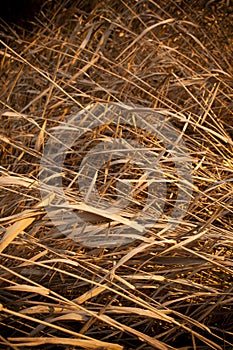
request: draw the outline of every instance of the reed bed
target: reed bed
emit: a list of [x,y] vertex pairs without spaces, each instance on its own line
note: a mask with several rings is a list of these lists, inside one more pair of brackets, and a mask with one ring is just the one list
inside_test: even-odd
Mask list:
[[[231,1],[107,1],[57,1],[45,1],[33,19],[16,23],[1,20],[0,75],[1,128],[0,201],[1,205],[0,230],[1,237],[0,248],[0,349],[135,349],[139,350],[160,349],[201,349],[233,349],[233,305],[232,268],[233,183],[232,46],[233,11]],[[65,121],[88,106],[108,102],[141,106],[159,112],[182,136],[192,160],[192,197],[186,214],[173,233],[166,232],[165,217],[159,218],[154,229],[127,245],[106,248],[88,246],[88,241],[81,244],[58,231],[45,212],[46,199],[41,199],[39,175],[44,148],[55,126],[64,127]],[[97,135],[87,133],[71,151],[65,162],[63,181],[67,197],[74,206],[79,204],[78,190],[74,183],[82,157],[78,151],[82,146],[86,150]],[[100,193],[113,198],[115,194],[115,180],[119,173],[138,184],[142,174],[139,168],[109,166],[107,178],[100,174],[95,180]],[[123,126],[120,131],[135,134],[139,143],[159,147],[158,139],[151,133],[144,134],[136,128],[125,130]],[[121,216],[128,220],[133,212],[141,210],[149,188],[145,187],[138,192],[128,211]],[[110,128],[98,129],[98,137],[119,136],[119,126]],[[101,225],[108,225],[115,219],[102,213],[95,222],[97,228]],[[178,188],[170,186],[165,216],[169,214],[171,206],[170,200]],[[164,166],[164,176],[169,177],[175,165],[168,161]],[[96,213],[84,209],[88,224]]]

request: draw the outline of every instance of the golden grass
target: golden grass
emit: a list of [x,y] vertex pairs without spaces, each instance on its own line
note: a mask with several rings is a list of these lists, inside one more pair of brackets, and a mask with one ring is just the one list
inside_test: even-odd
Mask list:
[[[0,289],[0,349],[34,348],[43,349],[188,349],[233,349],[232,231],[233,219],[233,188],[232,41],[232,7],[229,1],[208,2],[205,7],[204,2],[174,1],[106,1],[92,2],[46,1],[31,25],[0,23],[1,39],[0,56],[1,82],[0,97],[1,106],[0,223]],[[174,233],[168,235],[165,216],[170,214],[171,203],[178,189],[175,185],[168,186],[169,195],[165,215],[156,222],[155,228],[131,244],[110,249],[86,247],[60,233],[46,215],[44,206],[51,198],[41,200],[39,181],[40,161],[46,144],[54,126],[64,127],[65,118],[70,117],[85,107],[96,102],[114,102],[140,105],[158,112],[175,127],[185,141],[193,163],[193,176],[192,199],[187,213]],[[86,133],[81,141],[83,153],[77,154],[78,145],[74,146],[66,160],[63,180],[67,189],[66,194],[75,210],[86,216],[87,226],[94,222],[97,227],[125,224],[140,231],[140,225],[130,219],[134,212],[141,210],[148,190],[141,172],[127,164],[106,167],[105,171],[94,179],[103,196],[114,197],[115,181],[123,172],[125,181],[135,181],[136,191],[128,212],[110,213],[78,201],[75,180],[79,174],[77,168],[92,142],[110,135],[116,137],[133,134],[141,145],[160,146],[155,136],[134,128],[130,131],[120,125],[113,127],[109,125],[90,134]],[[164,154],[163,167],[166,178],[175,180],[174,163],[167,162]]]

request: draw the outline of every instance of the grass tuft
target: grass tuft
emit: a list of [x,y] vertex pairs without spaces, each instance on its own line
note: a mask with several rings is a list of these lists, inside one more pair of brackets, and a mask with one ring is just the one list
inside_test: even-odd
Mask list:
[[[45,1],[33,20],[16,24],[0,19],[1,44],[0,49],[0,126],[0,204],[0,349],[135,349],[140,350],[165,349],[233,349],[232,229],[233,223],[233,127],[232,98],[233,94],[232,39],[233,8],[230,1],[171,1],[65,1]],[[192,160],[192,197],[187,213],[171,235],[165,228],[179,188],[176,184],[177,173],[174,169],[175,158],[169,157],[151,128],[151,132],[145,132],[135,125],[130,128],[120,120],[114,125],[110,122],[84,134],[73,146],[66,157],[63,175],[65,194],[72,207],[85,221],[85,236],[81,227],[82,244],[64,235],[56,229],[43,208],[52,198],[41,199],[39,182],[40,164],[46,143],[55,127],[65,128],[65,121],[91,104],[108,102],[139,106],[155,109],[182,136]],[[104,165],[104,169],[93,177],[86,194],[87,199],[95,185],[104,200],[115,200],[117,196],[117,180],[133,185],[129,206],[118,214],[80,202],[76,181],[83,156],[100,142],[108,146],[109,138],[135,139],[139,146],[151,147],[155,155],[160,154],[163,172],[168,184],[164,213],[148,233],[126,246],[105,248],[100,246],[89,247],[87,238],[103,229],[128,226],[127,233],[130,239],[135,237],[131,229],[141,230],[140,224],[133,220],[144,208],[149,189],[142,170],[130,161],[122,163],[119,159]],[[144,213],[145,217],[151,213],[149,207]]]

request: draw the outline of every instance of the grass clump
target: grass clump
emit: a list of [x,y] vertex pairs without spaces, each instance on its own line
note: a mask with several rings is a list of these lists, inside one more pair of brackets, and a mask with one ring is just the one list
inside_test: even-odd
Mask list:
[[[0,186],[1,217],[0,270],[1,287],[0,302],[0,349],[38,348],[43,349],[201,349],[233,349],[232,270],[233,179],[232,52],[232,6],[229,1],[190,2],[184,1],[92,1],[46,1],[32,20],[14,23],[1,19],[1,37],[0,60],[1,143]],[[44,209],[44,203],[41,199],[39,183],[40,161],[53,127],[63,126],[67,119],[91,104],[109,102],[142,106],[160,113],[182,136],[192,160],[192,198],[187,213],[172,234],[167,233],[165,225],[177,187],[170,185],[166,203],[165,217],[159,218],[154,229],[129,245],[106,249],[102,247],[91,247],[68,238],[57,231]],[[66,196],[74,205],[79,203],[75,181],[82,158],[81,147],[84,154],[102,138],[136,137],[138,144],[159,149],[163,147],[153,133],[145,133],[135,127],[128,130],[124,124],[118,123],[85,134],[70,151],[65,162],[63,184],[66,188]],[[116,178],[139,183],[144,175],[139,167],[118,163],[113,166],[106,164],[105,169],[95,180],[100,194],[105,198],[116,199]],[[135,211],[141,211],[148,194],[148,185],[138,187],[137,195],[122,216],[129,221]],[[87,226],[94,221],[97,230],[101,225],[110,226],[114,219],[83,210]],[[163,168],[167,179],[175,176],[174,165],[164,152]]]

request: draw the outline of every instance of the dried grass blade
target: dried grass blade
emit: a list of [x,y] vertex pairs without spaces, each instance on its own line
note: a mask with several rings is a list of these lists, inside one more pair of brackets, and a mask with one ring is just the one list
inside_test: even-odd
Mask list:
[[30,346],[30,347],[43,345],[48,344],[59,345],[63,344],[65,345],[78,346],[84,349],[94,349],[101,348],[111,350],[123,350],[123,347],[117,344],[107,343],[109,342],[103,342],[96,339],[90,340],[77,339],[69,338],[61,338],[57,337],[53,338],[49,337],[43,337],[45,338],[40,337],[36,338],[36,337],[31,338],[27,337],[28,338],[9,338],[9,340],[13,342],[18,342],[12,345],[14,345],[20,347]]
[[89,205],[83,203],[81,204],[70,204],[69,207],[73,209],[75,209],[89,213],[98,215],[111,220],[114,221],[116,221],[123,224],[128,226],[140,232],[143,232],[144,228],[143,226],[134,221],[129,220],[122,216],[115,214],[111,213],[106,210],[101,209],[93,207]]
[[20,233],[24,231],[24,229],[28,227],[35,219],[35,217],[33,217],[29,218],[23,219],[14,223],[14,224],[7,228],[5,235],[4,234],[3,238],[0,243],[0,254]]
[[15,186],[17,185],[27,187],[32,187],[32,185],[34,186],[39,183],[38,182],[34,180],[27,177],[11,176],[1,176],[0,179],[0,185],[3,186],[10,185]]
[[46,296],[50,294],[50,290],[46,288],[41,286],[39,287],[33,286],[22,284],[21,285],[17,284],[19,285],[5,287],[4,289],[15,291],[26,292],[32,293],[36,293],[40,295]]
[[158,23],[156,23],[152,25],[151,26],[146,28],[141,34],[136,37],[130,45],[120,53],[121,54],[117,56],[116,61],[121,57],[123,56],[125,52],[126,52],[137,42],[150,31],[157,27],[165,24],[174,22],[174,19],[170,18],[170,19],[165,20]]
[[158,319],[171,323],[175,320],[173,318],[166,315],[169,311],[163,310],[158,310],[158,312],[156,313],[152,311],[139,308],[135,307],[131,307],[113,306],[109,306],[111,307],[107,307],[107,311],[111,311],[114,313],[131,314],[135,314],[146,317]]
[[57,317],[49,318],[49,322],[53,322],[66,320],[71,321],[87,321],[88,318],[79,312],[68,312],[63,315]]
[[98,295],[104,291],[106,290],[106,286],[102,285],[104,286],[101,286],[95,287],[91,289],[79,297],[75,299],[72,300],[72,301],[77,303],[78,304],[82,304],[86,301]]
[[102,320],[108,322],[109,324],[112,323],[112,325],[122,330],[130,333],[136,335],[139,339],[144,341],[159,350],[176,350],[176,349],[168,345],[167,345],[161,341],[158,340],[145,334],[130,327],[120,323],[112,319],[108,316],[104,315],[101,315]]

